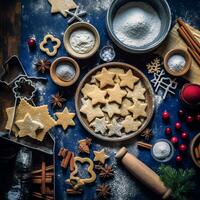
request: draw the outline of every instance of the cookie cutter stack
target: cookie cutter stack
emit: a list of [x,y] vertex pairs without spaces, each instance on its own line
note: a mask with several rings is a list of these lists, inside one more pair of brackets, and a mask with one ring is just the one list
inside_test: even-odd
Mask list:
[[[40,77],[31,77],[27,75],[19,58],[15,55],[9,58],[2,66],[2,68],[0,71],[0,93],[1,97],[0,101],[1,113],[0,119],[2,123],[1,122],[0,129],[0,137],[20,145],[52,155],[54,151],[54,138],[52,132],[48,131],[47,135],[43,141],[39,142],[31,138],[26,137],[22,138],[16,138],[11,131],[5,130],[5,126],[7,119],[6,111],[5,111],[7,107],[13,107],[16,109],[17,104],[18,104],[20,99],[24,98],[30,101],[34,106],[33,98],[36,92],[36,86],[35,84],[39,81],[46,81],[46,78]],[[14,112],[13,120],[15,115],[15,110]]]

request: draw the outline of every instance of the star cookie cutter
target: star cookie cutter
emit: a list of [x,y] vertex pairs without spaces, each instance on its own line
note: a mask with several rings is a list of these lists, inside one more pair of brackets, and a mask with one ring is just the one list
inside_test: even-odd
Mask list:
[[[57,38],[50,34],[47,34],[44,38],[42,42],[41,42],[39,46],[41,51],[44,52],[49,56],[55,56],[57,53],[59,46],[60,48],[61,42],[58,38]],[[49,38],[53,44],[55,41],[56,45],[53,46],[53,51],[50,51],[50,49],[44,46],[48,43]]]
[[27,100],[31,100],[34,96],[36,91],[36,87],[32,80],[26,78],[22,76],[23,77],[21,77],[17,80],[14,82],[14,86],[12,90],[14,94],[15,98],[19,98],[21,99],[23,98]]
[[[93,161],[89,158],[85,157],[86,158],[76,157],[74,159],[74,167],[75,167],[73,172],[70,174],[70,178],[66,180],[67,183],[71,185],[74,181],[75,184],[73,184],[74,189],[77,189],[86,184],[94,182],[96,179],[96,173],[94,171],[94,165]],[[77,161],[78,162],[82,163],[80,164],[87,163],[89,164],[87,171],[90,175],[90,177],[88,178],[80,178],[78,175],[77,177],[78,171]]]

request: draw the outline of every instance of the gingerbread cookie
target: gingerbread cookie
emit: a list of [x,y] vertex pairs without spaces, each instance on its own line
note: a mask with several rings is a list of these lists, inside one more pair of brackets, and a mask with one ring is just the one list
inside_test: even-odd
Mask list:
[[122,130],[123,126],[118,122],[117,122],[115,118],[112,120],[112,123],[107,125],[107,126],[109,130],[107,137],[108,135],[109,137],[115,135],[120,137],[121,136],[122,136],[121,128]]
[[84,97],[88,97],[88,92],[89,94],[92,90],[93,92],[93,90],[95,87],[95,85],[94,84],[90,84],[86,83],[85,85],[81,90],[82,93]]
[[106,112],[108,114],[109,118],[112,118],[114,114],[120,114],[120,112],[119,105],[115,103],[108,103],[108,101],[104,107],[102,107],[102,111]]
[[114,84],[116,85],[112,88],[111,89],[107,89],[107,91],[109,96],[108,101],[111,102],[115,102],[119,104],[123,103],[122,102],[122,98],[126,95],[126,91],[121,89],[119,85],[120,84]]
[[57,121],[57,125],[61,125],[65,131],[67,129],[68,127],[69,126],[73,126],[75,125],[75,121],[74,123],[73,118],[75,117],[75,113],[69,113],[68,109],[66,106],[65,109],[61,112],[56,112],[55,115],[56,115],[58,119]]
[[132,106],[133,104],[129,99],[125,98],[122,102],[120,110],[120,115],[124,117],[125,117],[130,114],[130,111],[129,113],[128,108]]
[[[57,53],[59,46],[60,48],[61,42],[58,38],[56,38],[52,35],[51,34],[47,34],[44,38],[42,42],[41,42],[39,46],[41,51],[44,52],[49,56],[55,56]],[[53,51],[50,51],[50,49],[44,46],[47,44],[47,43],[49,39],[50,39],[52,43],[56,43],[53,47]]]
[[105,154],[105,150],[103,149],[100,151],[94,151],[94,156],[95,154],[94,161],[98,161],[103,164],[105,163],[105,160],[109,158],[109,156]]
[[113,86],[114,84],[113,77],[114,79],[115,73],[111,72],[110,72],[105,68],[103,68],[100,74],[96,75],[95,77],[99,82],[100,80],[100,88],[102,88],[108,85]]
[[96,118],[90,125],[90,127],[94,127],[95,132],[99,133],[97,132],[99,132],[103,135],[104,135],[107,129],[107,123],[105,119],[105,117],[101,118]]

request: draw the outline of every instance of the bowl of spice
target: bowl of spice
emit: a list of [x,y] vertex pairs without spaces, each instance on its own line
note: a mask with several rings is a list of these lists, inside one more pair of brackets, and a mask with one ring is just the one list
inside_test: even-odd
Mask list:
[[156,141],[153,145],[151,149],[151,154],[154,159],[159,162],[168,162],[173,157],[174,153],[174,148],[172,144],[169,140],[165,139],[160,139]]
[[98,32],[96,28],[92,25],[86,22],[78,22],[69,26],[66,31],[65,30],[63,41],[64,39],[64,45],[68,53],[72,56],[79,59],[85,59],[90,57],[95,54],[99,47],[100,43],[100,37]]
[[193,161],[196,165],[196,166],[200,168],[200,133],[199,133],[192,139],[190,147],[190,153]]
[[108,33],[111,38],[116,45],[122,49],[128,52],[133,53],[146,53],[153,50],[159,46],[163,41],[166,37],[170,29],[171,25],[171,12],[169,6],[165,0],[158,0],[160,1],[152,0],[118,0],[114,0],[111,5],[107,13],[107,27]]
[[75,83],[78,78],[80,74],[80,69],[78,63],[73,59],[69,57],[59,57],[53,62],[50,69],[50,73],[51,77],[54,82],[55,83],[60,86],[65,87],[69,86]]
[[164,65],[165,69],[170,75],[177,76],[182,76],[187,73],[190,68],[192,60],[191,57],[188,52],[182,49],[172,49],[165,55],[164,60]]

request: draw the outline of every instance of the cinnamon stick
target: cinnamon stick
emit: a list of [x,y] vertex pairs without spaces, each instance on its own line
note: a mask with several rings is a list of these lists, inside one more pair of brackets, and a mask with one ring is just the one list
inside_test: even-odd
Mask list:
[[188,51],[194,59],[199,66],[200,66],[200,57],[195,50],[192,50],[189,46],[187,49]]
[[41,193],[44,194],[46,193],[46,183],[45,179],[46,175],[46,165],[45,161],[42,161],[42,171],[41,186]]
[[32,195],[40,199],[51,200],[55,199],[51,196],[46,196],[48,195],[44,196],[40,193],[36,192],[33,192]]
[[[34,178],[36,179],[32,179],[32,183],[35,184],[42,184],[42,179],[40,178]],[[48,178],[50,177],[46,178],[45,179],[45,184],[48,183],[52,183],[53,180],[52,177]],[[41,186],[41,188],[42,188],[42,187]],[[45,191],[45,193],[46,193],[46,192]]]
[[151,149],[152,147],[152,145],[150,144],[139,141],[138,143],[137,141],[137,146],[140,147],[148,149]]
[[70,161],[70,171],[74,171],[75,168],[74,163],[74,153],[72,153]]
[[[55,166],[51,165],[46,167],[46,171],[49,171],[54,170],[54,167]],[[32,175],[35,174],[41,173],[42,172],[41,168],[40,170],[35,170],[31,172]]]
[[178,18],[177,21],[179,25],[180,26],[184,27],[184,28],[187,32],[188,34],[198,47],[200,48],[200,43],[199,42],[195,37],[189,28],[184,21],[180,18]]
[[68,189],[65,191],[69,194],[82,194],[82,190],[78,189],[80,190]]
[[190,42],[192,45],[194,50],[196,50],[199,55],[200,53],[200,49],[192,39],[184,28],[184,26],[183,28],[181,25],[180,30],[181,28],[184,34]]
[[[40,175],[36,176],[33,176],[32,179],[41,179],[43,177]],[[45,178],[52,178],[52,175],[46,175]]]
[[64,149],[63,147],[61,148],[60,149],[58,155],[59,156],[61,156]]
[[66,169],[68,166],[72,153],[73,152],[68,151],[67,154],[67,156],[63,159],[61,163],[61,167]]

